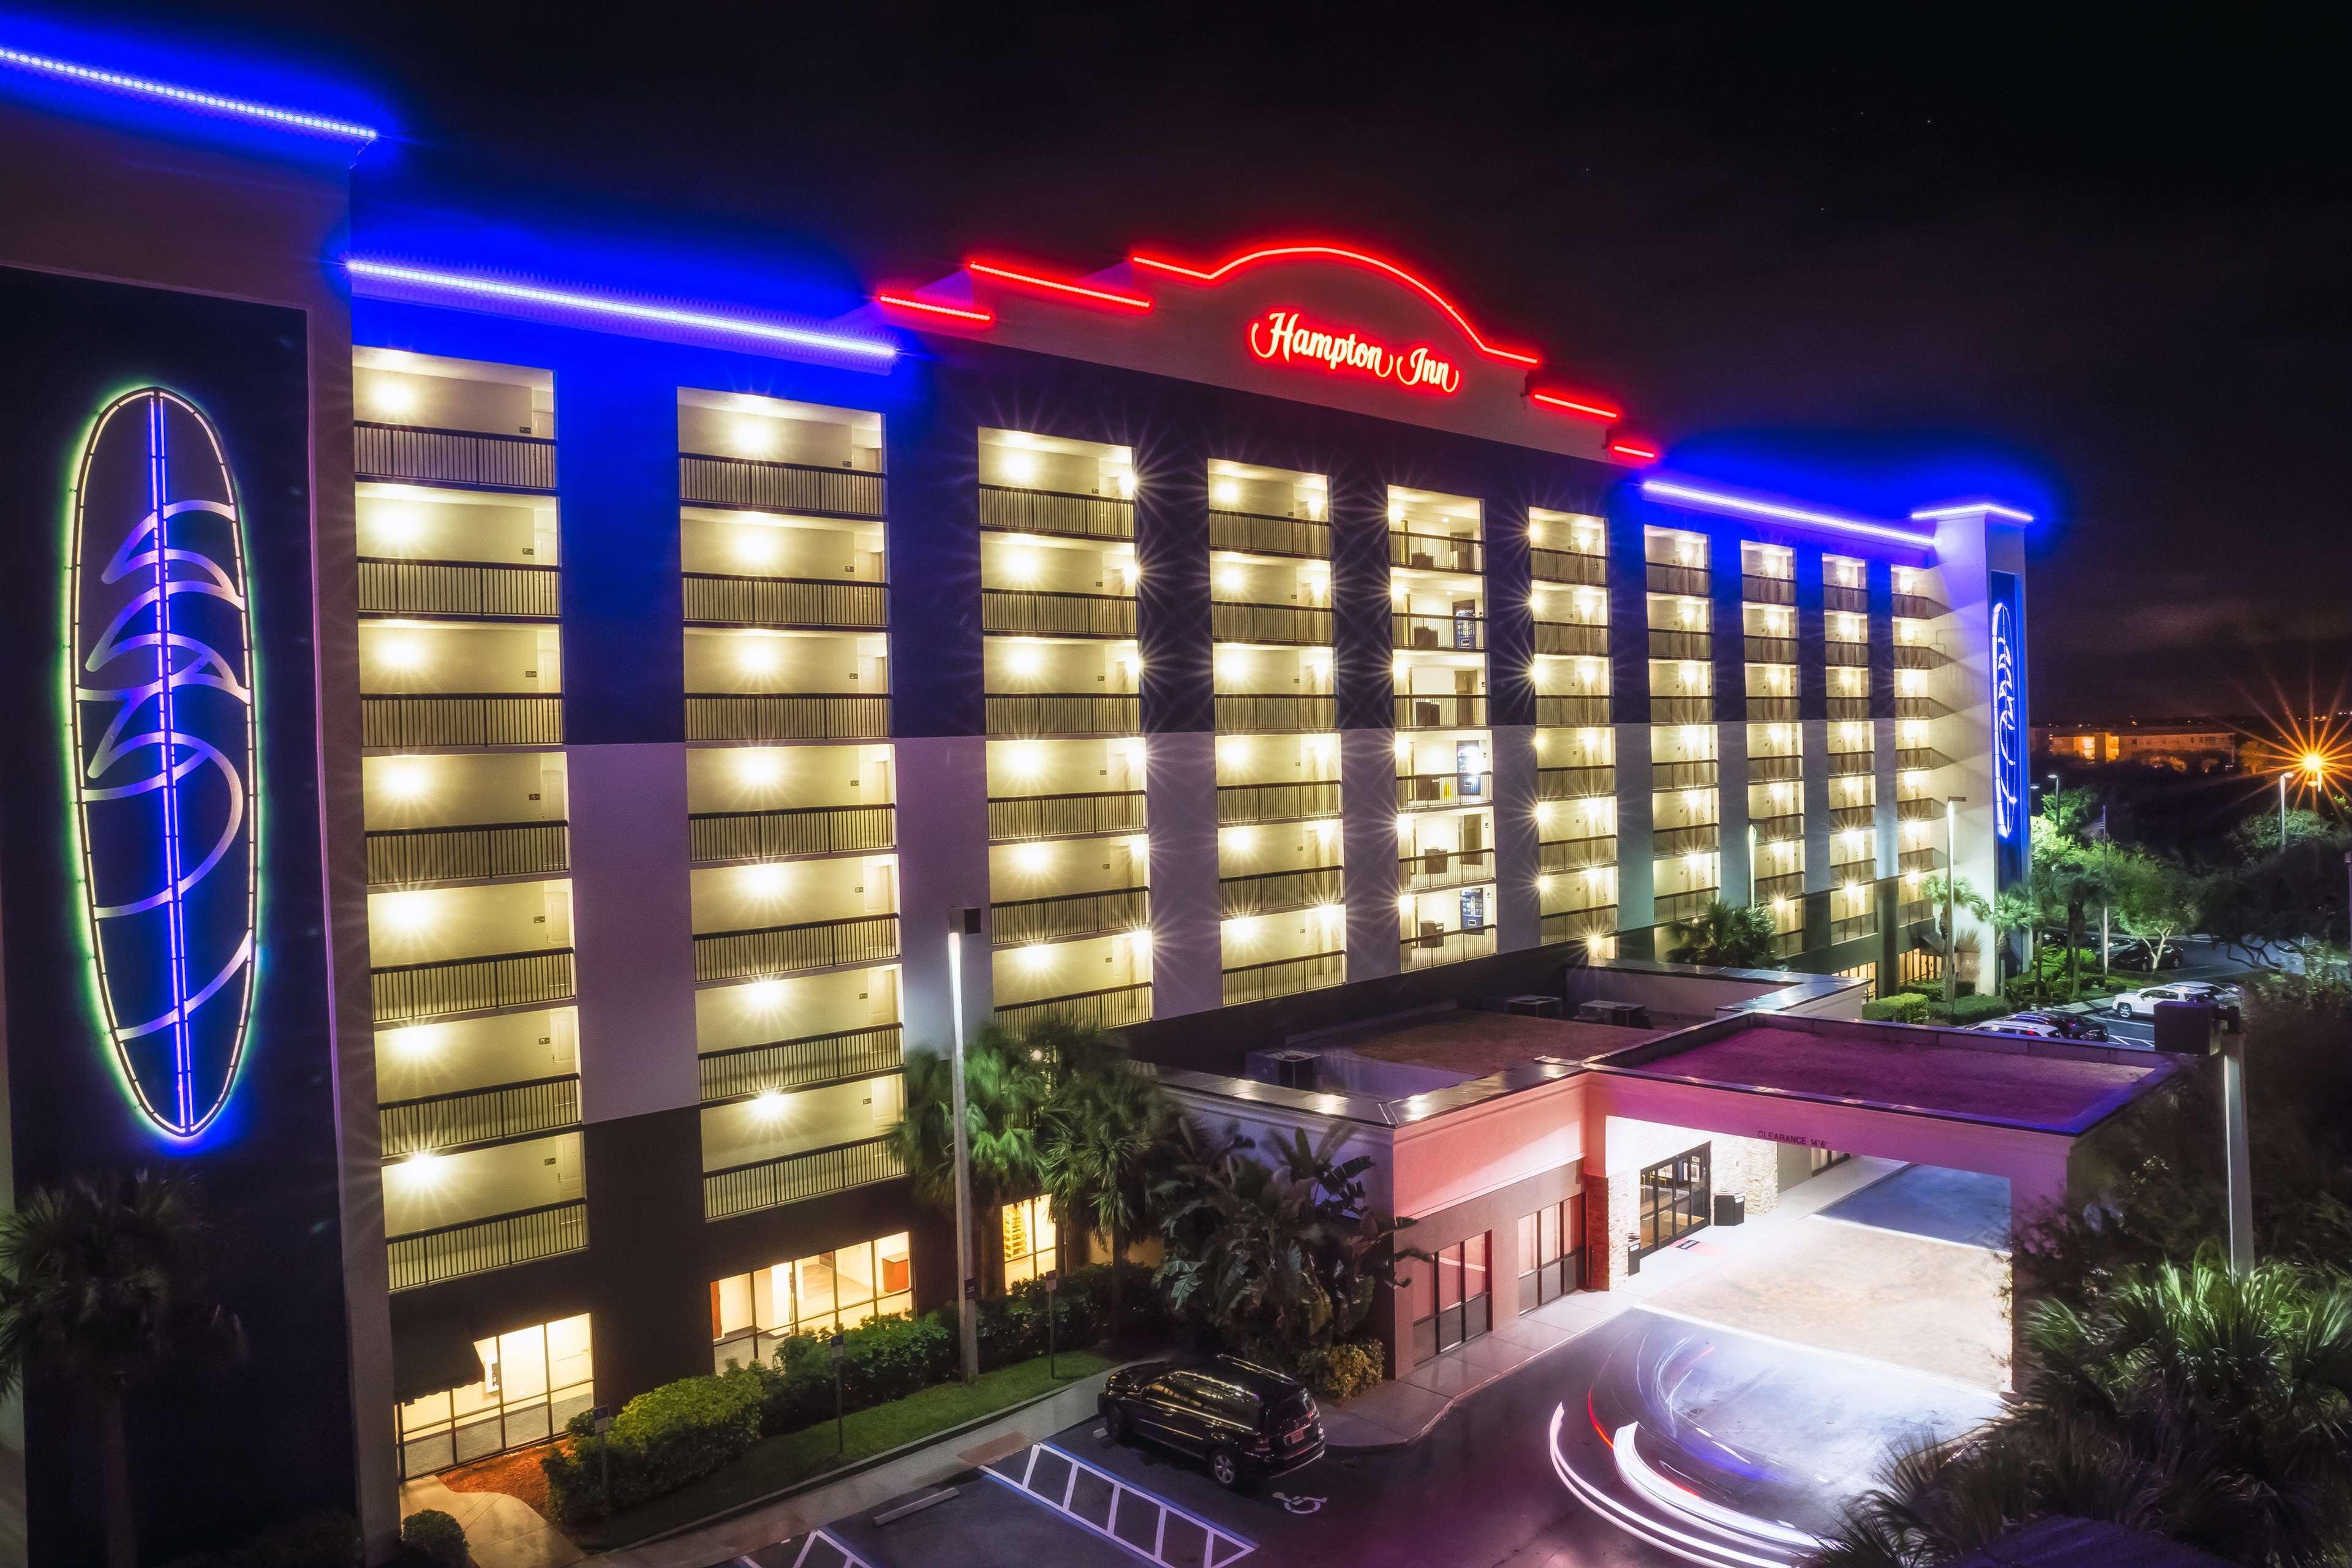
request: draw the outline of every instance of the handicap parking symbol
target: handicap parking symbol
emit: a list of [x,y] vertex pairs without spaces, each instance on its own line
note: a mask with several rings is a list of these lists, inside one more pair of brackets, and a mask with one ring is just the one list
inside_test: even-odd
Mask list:
[[1318,1496],[1303,1496],[1292,1497],[1278,1490],[1270,1494],[1273,1499],[1282,1503],[1287,1512],[1299,1515],[1312,1514],[1319,1511],[1327,1500]]

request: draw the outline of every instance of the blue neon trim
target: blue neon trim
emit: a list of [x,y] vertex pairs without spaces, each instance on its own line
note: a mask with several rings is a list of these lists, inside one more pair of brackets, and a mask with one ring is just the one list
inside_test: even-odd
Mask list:
[[894,343],[740,317],[645,304],[611,297],[434,268],[349,257],[343,264],[354,280],[374,279],[485,300],[599,314],[638,322],[751,339],[799,348],[859,355],[884,361],[893,361],[899,351]]
[[280,106],[199,90],[160,80],[78,64],[0,45],[0,64],[63,80],[163,102],[193,110],[242,119],[269,126],[364,144],[374,142],[380,132],[362,124],[288,109]]
[[1948,504],[1912,511],[1909,515],[1913,521],[1930,521],[1980,513],[2027,524],[2036,521],[2033,515],[2020,510],[1986,500],[1948,503]]
[[1695,510],[1788,522],[1894,542],[1925,550],[1932,549],[1936,542],[1933,535],[1916,533],[1889,525],[1799,508],[1727,492],[1701,489],[1668,480],[1653,479],[1642,481],[1643,496]]

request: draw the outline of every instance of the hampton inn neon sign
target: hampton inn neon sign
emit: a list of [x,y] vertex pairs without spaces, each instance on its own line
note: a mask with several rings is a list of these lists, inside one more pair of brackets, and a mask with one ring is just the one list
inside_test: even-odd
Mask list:
[[1250,352],[1261,361],[1322,365],[1331,374],[1359,374],[1445,395],[1456,393],[1462,381],[1459,369],[1424,345],[1398,351],[1354,331],[1342,332],[1302,322],[1299,311],[1276,309],[1249,323],[1246,335]]

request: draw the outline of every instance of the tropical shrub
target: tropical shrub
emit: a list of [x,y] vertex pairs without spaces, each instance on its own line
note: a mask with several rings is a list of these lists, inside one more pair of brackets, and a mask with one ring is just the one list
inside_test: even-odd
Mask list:
[[1341,1402],[1379,1384],[1383,1379],[1384,1348],[1378,1341],[1357,1340],[1306,1352],[1297,1358],[1298,1375],[1307,1382],[1319,1401]]
[[1755,905],[1734,905],[1714,899],[1696,915],[1670,926],[1673,942],[1665,955],[1670,962],[1734,968],[1756,968],[1769,965],[1775,956],[1778,934],[1769,911]]
[[[572,1523],[627,1508],[675,1489],[720,1468],[747,1451],[760,1437],[765,1381],[748,1368],[732,1368],[723,1374],[687,1378],[652,1389],[626,1402],[605,1436],[594,1433],[593,1413],[583,1412],[568,1425],[568,1441],[555,1446],[542,1459],[559,1522]],[[610,1497],[604,1490],[609,1458]]]
[[1949,1012],[1948,1021],[1952,1026],[1965,1027],[2005,1016],[2013,1010],[2004,995],[1962,995],[1956,998]]
[[1889,1021],[1906,1024],[1926,1024],[1929,1019],[1929,1002],[1924,995],[1905,992],[1863,1004],[1862,1018],[1871,1021]]
[[403,1522],[401,1535],[403,1545],[439,1568],[466,1568],[470,1560],[464,1529],[453,1516],[438,1510],[424,1510],[408,1516]]

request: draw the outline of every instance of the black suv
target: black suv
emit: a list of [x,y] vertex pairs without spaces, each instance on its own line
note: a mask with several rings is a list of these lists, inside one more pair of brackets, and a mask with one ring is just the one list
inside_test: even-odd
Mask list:
[[1302,1383],[1281,1373],[1227,1355],[1194,1363],[1150,1362],[1113,1372],[1098,1399],[1098,1412],[1113,1442],[1139,1436],[1206,1459],[1211,1474],[1221,1485],[1238,1489],[1310,1463],[1325,1452],[1324,1434],[1313,1396]]

